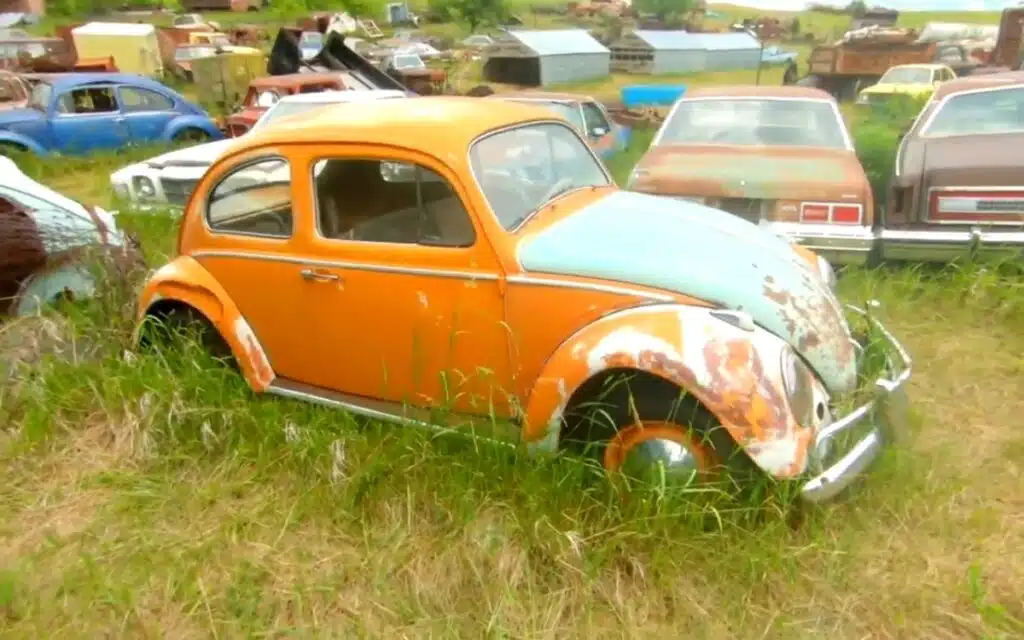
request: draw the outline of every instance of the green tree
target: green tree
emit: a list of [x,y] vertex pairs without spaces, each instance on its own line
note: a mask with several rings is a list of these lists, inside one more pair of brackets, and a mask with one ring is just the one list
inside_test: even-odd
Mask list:
[[697,4],[696,0],[634,0],[633,5],[634,10],[642,13],[653,14],[658,20],[667,24],[674,24],[681,23],[683,19]]
[[431,3],[431,8],[439,13],[453,16],[468,26],[471,32],[475,32],[480,25],[502,23],[509,15],[503,0],[436,0]]

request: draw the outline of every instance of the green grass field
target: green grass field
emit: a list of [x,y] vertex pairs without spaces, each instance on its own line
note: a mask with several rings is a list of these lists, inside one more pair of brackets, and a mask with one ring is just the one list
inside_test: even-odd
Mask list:
[[[972,264],[936,270],[907,267],[843,273],[839,288],[845,301],[881,300],[883,320],[905,341],[916,361],[910,388],[915,423],[910,443],[892,451],[846,501],[797,513],[771,505],[732,505],[714,512],[687,501],[622,500],[567,460],[537,460],[460,438],[359,421],[341,412],[251,394],[240,379],[185,343],[180,353],[137,354],[129,348],[134,290],[144,273],[112,278],[89,304],[0,325],[0,451],[0,633],[5,638],[236,638],[240,637],[749,638],[1024,638],[1024,557],[1019,550],[1024,536],[1024,434],[1019,423],[1024,374],[1024,279],[1020,273]],[[109,171],[154,152],[141,150],[112,156],[25,165],[35,177],[75,198],[106,204]],[[173,253],[177,224],[161,217],[121,216],[122,224],[142,238],[149,266],[159,266]],[[626,175],[650,137],[640,133],[631,149],[609,163],[619,179]],[[716,78],[689,77],[696,85]]]

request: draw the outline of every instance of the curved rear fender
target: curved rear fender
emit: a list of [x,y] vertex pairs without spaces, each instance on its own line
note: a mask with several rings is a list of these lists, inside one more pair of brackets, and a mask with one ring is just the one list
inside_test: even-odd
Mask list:
[[[743,328],[719,318],[728,312],[676,304],[660,304],[637,307],[610,314],[582,329],[562,344],[545,365],[531,393],[524,420],[523,439],[533,450],[554,450],[557,446],[566,409],[575,391],[589,379],[609,369],[637,369],[667,379],[700,401],[760,468],[777,478],[794,477],[806,469],[810,443],[820,425],[798,425],[791,412],[782,382],[781,361],[785,341],[759,327]],[[827,403],[827,393],[818,381],[814,381],[816,397]]]
[[37,155],[47,155],[48,151],[35,140],[27,136],[10,131],[0,130],[0,143],[9,143],[24,147],[30,152]]
[[163,138],[168,141],[172,140],[176,134],[185,129],[190,128],[200,129],[206,132],[214,139],[219,139],[223,137],[223,133],[220,130],[210,118],[204,115],[182,115],[171,120],[166,127],[163,133]]
[[148,281],[140,297],[134,340],[137,345],[141,335],[141,328],[145,318],[156,310],[161,302],[172,301],[185,304],[197,310],[209,321],[229,346],[251,388],[258,392],[264,391],[276,377],[265,352],[251,328],[221,285],[193,257],[181,256],[156,271]]

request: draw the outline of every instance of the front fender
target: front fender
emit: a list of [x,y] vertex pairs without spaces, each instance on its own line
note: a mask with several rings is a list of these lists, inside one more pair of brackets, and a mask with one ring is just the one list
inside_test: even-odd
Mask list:
[[[546,363],[528,400],[522,437],[533,449],[550,450],[556,448],[566,408],[575,390],[593,376],[610,369],[630,368],[645,371],[670,381],[698,399],[760,468],[778,478],[797,476],[806,470],[810,444],[820,424],[800,425],[794,419],[785,394],[781,368],[784,340],[750,323],[745,329],[714,316],[729,313],[712,309],[675,304],[655,304],[623,310],[597,320],[566,340]],[[828,395],[818,380],[814,380],[815,401],[828,402]]]
[[26,148],[30,152],[37,155],[47,155],[49,152],[38,142],[32,138],[15,132],[4,130],[0,130],[0,144],[5,143],[15,144]]
[[214,327],[229,346],[251,388],[258,392],[264,392],[276,376],[263,349],[251,328],[225,290],[207,270],[191,257],[181,256],[156,271],[147,282],[140,297],[134,340],[138,345],[143,322],[162,302],[171,301],[188,305],[203,315]]
[[213,140],[217,140],[224,137],[221,131],[209,117],[197,115],[183,115],[171,120],[168,124],[163,133],[163,139],[170,142],[178,133],[185,129],[190,128],[200,129],[210,135]]

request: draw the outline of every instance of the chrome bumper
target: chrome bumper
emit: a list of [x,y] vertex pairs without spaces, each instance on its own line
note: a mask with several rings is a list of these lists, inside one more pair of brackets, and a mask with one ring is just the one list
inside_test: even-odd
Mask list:
[[817,452],[841,434],[864,424],[869,424],[873,427],[868,434],[851,447],[849,451],[831,466],[805,483],[800,490],[801,497],[807,501],[817,503],[830,500],[843,491],[874,462],[888,444],[905,434],[907,427],[907,401],[905,385],[911,374],[912,360],[903,346],[883,325],[862,309],[847,305],[850,311],[866,317],[873,327],[887,342],[887,376],[876,380],[874,398],[855,409],[845,416],[829,424],[818,432],[812,450]]
[[817,253],[833,264],[863,265],[867,263],[870,255],[878,240],[878,234],[872,228],[859,225],[841,226],[843,225],[776,222],[764,222],[765,226],[774,232]]

